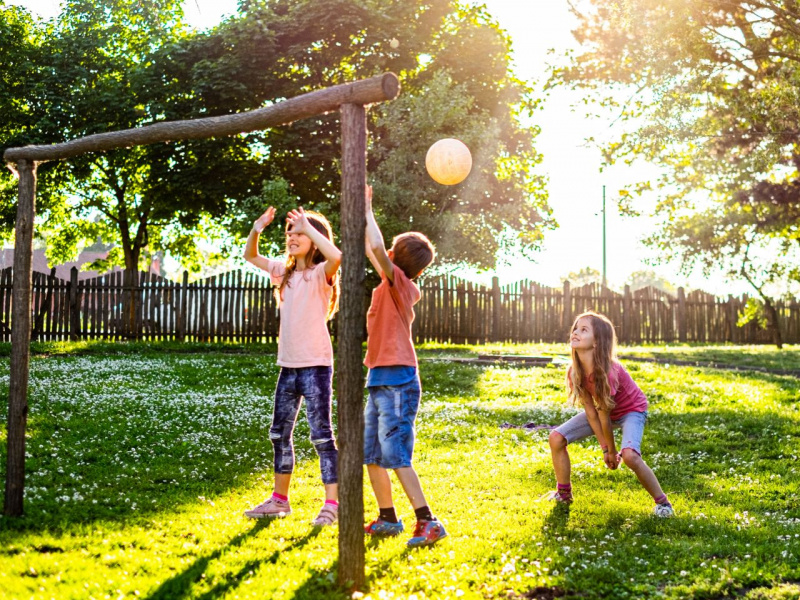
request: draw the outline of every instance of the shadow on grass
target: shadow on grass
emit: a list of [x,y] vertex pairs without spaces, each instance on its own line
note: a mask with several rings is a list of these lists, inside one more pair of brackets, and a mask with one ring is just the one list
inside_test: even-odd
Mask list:
[[[238,535],[225,545],[206,555],[199,558],[191,565],[181,573],[176,575],[164,582],[154,591],[146,596],[146,600],[178,600],[189,597],[192,593],[192,586],[202,579],[210,564],[221,557],[225,553],[233,551],[247,540],[270,526],[275,519],[262,519],[249,530]],[[320,533],[320,528],[314,528],[310,532],[287,547],[273,552],[270,556],[260,559],[247,561],[236,573],[225,576],[224,581],[218,583],[208,591],[196,597],[200,600],[210,600],[223,597],[229,592],[236,588],[263,564],[273,564],[277,562],[281,555],[302,548]]]
[[[303,584],[292,595],[293,600],[318,600],[322,598],[329,600],[341,599],[345,600],[352,597],[350,592],[337,584],[338,564],[338,557],[327,570],[310,570],[309,575]],[[364,589],[360,590],[365,596],[373,591],[372,587],[383,574],[391,563],[404,561],[409,553],[416,552],[425,552],[428,548],[409,549],[404,544],[401,552],[388,555],[383,560],[376,562],[370,562],[366,567],[367,572]],[[384,542],[399,543],[396,537],[383,537],[367,539],[367,550],[374,548]]]
[[296,600],[347,600],[351,598],[351,594],[347,592],[344,588],[337,585],[338,558],[332,562],[329,569],[324,570],[314,569],[309,569],[308,576],[302,585],[296,589],[290,597]]

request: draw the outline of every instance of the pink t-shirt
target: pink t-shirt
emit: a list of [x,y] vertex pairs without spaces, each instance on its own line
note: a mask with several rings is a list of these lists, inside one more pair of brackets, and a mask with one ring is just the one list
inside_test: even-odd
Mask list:
[[368,334],[367,351],[364,364],[370,368],[385,366],[417,366],[417,360],[413,344],[411,326],[415,317],[413,306],[422,297],[419,288],[398,266],[394,265],[394,281],[390,282],[381,272],[381,283],[374,289],[367,317],[367,328]]
[[[333,366],[333,354],[331,341],[327,326],[327,314],[333,287],[328,283],[323,263],[293,273],[283,291],[280,303],[280,322],[277,365],[284,367],[297,368],[317,366]],[[270,259],[267,271],[274,286],[280,286],[285,270],[285,263]]]
[[[610,419],[614,421],[631,412],[645,412],[648,408],[648,403],[645,395],[633,380],[625,368],[619,363],[615,362],[612,366],[609,378],[610,393],[615,402],[615,406],[610,413]],[[583,386],[591,395],[595,396],[594,372],[584,379]]]

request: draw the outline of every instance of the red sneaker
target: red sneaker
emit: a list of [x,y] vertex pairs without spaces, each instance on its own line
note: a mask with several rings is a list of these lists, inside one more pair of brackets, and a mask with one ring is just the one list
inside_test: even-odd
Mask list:
[[442,523],[435,519],[427,521],[424,520],[417,521],[413,537],[407,543],[407,547],[418,547],[432,545],[448,535]]

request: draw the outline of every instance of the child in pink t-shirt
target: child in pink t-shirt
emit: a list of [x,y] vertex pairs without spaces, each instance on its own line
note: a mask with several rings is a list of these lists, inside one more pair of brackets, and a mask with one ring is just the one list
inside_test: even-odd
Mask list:
[[258,235],[274,220],[275,209],[271,206],[254,224],[244,251],[244,259],[268,273],[275,288],[281,313],[277,363],[281,368],[275,394],[275,403],[270,435],[274,450],[275,481],[273,494],[264,502],[244,513],[249,518],[284,517],[291,513],[288,494],[295,461],[293,442],[293,432],[301,402],[305,398],[311,439],[320,459],[320,467],[326,498],[324,505],[313,521],[314,525],[333,525],[338,519],[338,486],[337,469],[338,453],[333,432],[331,412],[333,355],[327,322],[336,311],[338,304],[338,272],[342,254],[332,242],[333,236],[330,225],[323,215],[298,208],[288,214],[286,232],[286,260],[282,261],[265,258],[258,253]]
[[420,482],[412,463],[415,435],[414,425],[422,395],[411,331],[414,315],[413,306],[421,297],[419,288],[413,280],[434,260],[434,247],[423,234],[414,232],[404,233],[394,238],[392,248],[386,251],[382,235],[372,212],[372,188],[366,188],[366,249],[368,257],[381,278],[381,283],[374,291],[367,317],[368,340],[365,363],[368,368],[367,384],[369,395],[365,411],[364,455],[370,479],[379,509],[379,516],[364,528],[368,534],[375,536],[395,536],[403,532],[404,528],[395,511],[388,469],[393,469],[414,509],[417,522],[414,533],[407,543],[409,547],[428,546],[447,536],[444,525],[434,517],[423,494]]
[[[622,460],[636,475],[640,482],[655,500],[654,515],[661,517],[674,517],[674,512],[654,473],[641,457],[641,445],[648,405],[646,397],[625,369],[616,359],[616,336],[613,324],[607,317],[590,311],[579,315],[575,320],[570,338],[572,361],[567,377],[567,385],[572,399],[581,401],[585,410],[551,432],[549,440],[558,489],[548,495],[548,499],[566,504],[573,500],[570,480],[571,468],[567,445],[595,434],[601,447],[605,464],[610,469],[616,469]],[[622,428],[621,455],[616,452],[613,428]]]

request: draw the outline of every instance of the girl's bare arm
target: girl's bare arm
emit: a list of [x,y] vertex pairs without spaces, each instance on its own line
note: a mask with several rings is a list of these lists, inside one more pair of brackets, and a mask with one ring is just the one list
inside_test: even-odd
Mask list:
[[609,413],[605,411],[598,411],[594,404],[592,398],[587,395],[582,401],[587,418],[592,429],[601,447],[605,464],[612,469],[616,469],[618,465],[617,456],[611,423]]
[[254,223],[247,240],[244,251],[243,256],[246,261],[268,272],[269,268],[269,259],[263,256],[258,253],[258,242],[260,234],[266,226],[270,224],[274,218],[275,212],[274,207],[269,207]]

